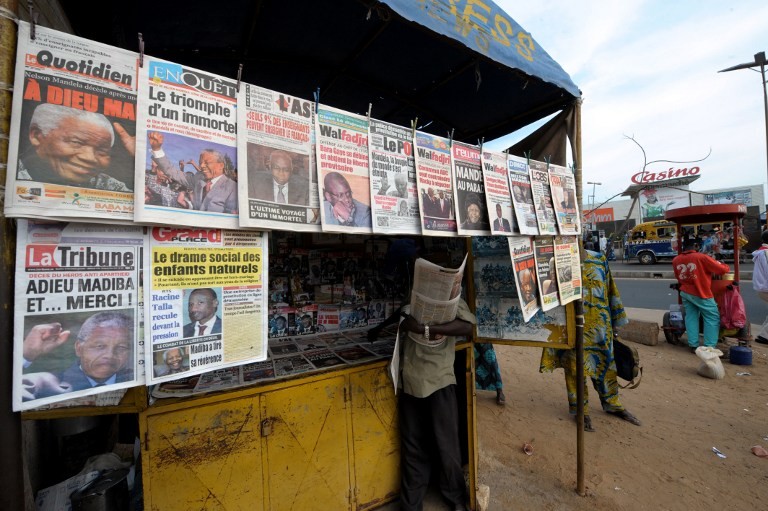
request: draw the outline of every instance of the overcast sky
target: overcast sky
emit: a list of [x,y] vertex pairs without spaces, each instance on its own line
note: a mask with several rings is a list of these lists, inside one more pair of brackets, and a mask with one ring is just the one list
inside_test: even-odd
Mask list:
[[[733,186],[765,184],[767,180],[765,114],[760,72],[747,69],[717,74],[717,70],[753,61],[756,53],[768,50],[768,0],[686,0],[680,1],[658,0],[591,0],[579,2],[563,0],[540,0],[532,1],[496,0],[497,4],[522,26],[554,60],[558,62],[581,90],[584,100],[582,108],[583,175],[585,203],[593,190],[588,181],[602,182],[595,192],[598,204],[626,188],[632,175],[643,169],[643,153],[627,136],[633,136],[645,149],[648,161],[659,160],[689,161],[705,157],[711,148],[711,155],[703,162],[691,164],[656,163],[648,166],[647,170],[656,171],[699,165],[701,178],[690,186],[693,191]],[[524,136],[518,133],[487,144],[493,149],[503,149]]]

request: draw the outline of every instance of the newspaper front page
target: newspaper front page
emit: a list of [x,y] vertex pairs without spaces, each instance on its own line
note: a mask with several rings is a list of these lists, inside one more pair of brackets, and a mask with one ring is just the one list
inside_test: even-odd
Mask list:
[[142,226],[111,226],[92,224],[48,222],[19,219],[17,238],[15,294],[13,409],[19,411],[80,397],[144,384],[143,363],[143,342],[140,313],[143,253],[146,237]]
[[35,39],[30,38],[30,24],[20,21],[18,31],[18,44],[8,156],[5,207],[5,216],[116,221],[132,221],[134,217],[134,167],[137,79],[137,54],[52,30],[38,25]]
[[454,196],[452,180],[450,144],[448,139],[421,132],[416,130],[415,142],[416,150],[416,172],[421,220],[422,234],[432,236],[457,236],[457,225],[453,201]]
[[488,211],[486,201],[482,167],[479,147],[458,142],[453,142],[451,154],[454,183],[454,194],[458,223],[458,234],[467,236],[486,235],[491,235]]
[[240,226],[311,232],[320,232],[320,217],[318,188],[313,149],[313,120],[314,106],[312,102],[252,85],[242,83],[238,97],[238,124],[239,130],[238,159],[241,168],[239,182]]
[[520,232],[514,212],[509,184],[507,165],[507,154],[488,150],[482,152],[482,166],[486,201],[490,209],[489,213],[493,218],[491,222],[491,234],[496,235],[509,235]]
[[316,154],[318,183],[322,193],[320,204],[321,210],[322,228],[324,232],[365,233],[372,233],[371,201],[368,147],[368,120],[364,117],[327,106],[319,105],[315,120]]
[[238,228],[237,112],[236,83],[226,78],[145,55],[139,74],[140,87],[137,126],[135,169],[136,181],[144,193],[136,194],[135,218],[137,222],[196,227],[201,226],[213,228]]
[[374,233],[395,234],[421,234],[412,134],[412,130],[386,122],[370,119],[369,124],[369,144],[370,178]]
[[546,312],[559,305],[553,237],[545,236],[538,236],[534,238],[534,254],[536,262],[536,270],[542,310]]
[[160,227],[153,227],[149,236],[148,264],[150,271],[146,304],[148,350],[146,350],[147,382],[153,384],[265,359],[267,355],[267,295],[265,291],[268,263],[267,237],[260,232]]
[[532,160],[529,163],[531,186],[540,235],[553,235],[557,234],[557,222],[555,213],[552,202],[552,197],[549,182],[549,174],[547,170],[548,164]]
[[549,178],[553,204],[556,214],[559,230],[562,235],[577,235],[581,233],[580,218],[576,198],[576,189],[575,178],[572,171],[566,167],[550,164],[549,169]]
[[581,298],[582,294],[582,282],[580,256],[577,236],[556,236],[554,240],[555,265],[557,272],[558,287],[560,303],[564,305]]
[[508,237],[509,249],[515,273],[515,280],[524,321],[527,322],[540,310],[538,299],[537,275],[532,240],[530,237]]
[[527,162],[524,159],[513,156],[508,156],[507,163],[509,185],[518,227],[521,234],[528,235],[534,235],[539,234],[539,226],[534,205],[534,201],[531,189],[531,181]]

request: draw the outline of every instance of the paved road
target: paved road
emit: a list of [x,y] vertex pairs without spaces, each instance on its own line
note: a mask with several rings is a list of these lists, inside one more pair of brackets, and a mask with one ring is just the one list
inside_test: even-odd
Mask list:
[[[616,280],[625,307],[629,307],[643,309],[668,310],[670,305],[677,302],[677,292],[670,289],[669,284],[676,282],[670,261],[664,261],[651,265],[642,265],[636,262],[625,262],[618,260],[609,262],[613,276]],[[752,259],[748,257],[745,262],[739,264],[739,270],[742,294],[745,305],[748,320],[753,324],[762,324],[768,312],[768,306],[758,298],[751,285],[753,266]],[[733,269],[733,261],[725,261]],[[662,317],[657,320],[661,323]]]

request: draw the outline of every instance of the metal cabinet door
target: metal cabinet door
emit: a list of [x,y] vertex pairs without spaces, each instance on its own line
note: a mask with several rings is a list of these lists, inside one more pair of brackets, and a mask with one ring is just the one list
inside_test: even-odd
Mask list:
[[253,511],[263,509],[262,453],[260,428],[259,395],[253,397],[220,402],[177,410],[147,417],[143,462],[146,508],[152,510],[175,511],[200,510]]
[[264,466],[268,489],[268,509],[272,511],[315,511],[319,509],[336,510],[350,509],[350,473],[348,439],[349,419],[346,407],[346,378],[342,376],[308,383],[262,395],[264,423],[267,429],[264,456]]

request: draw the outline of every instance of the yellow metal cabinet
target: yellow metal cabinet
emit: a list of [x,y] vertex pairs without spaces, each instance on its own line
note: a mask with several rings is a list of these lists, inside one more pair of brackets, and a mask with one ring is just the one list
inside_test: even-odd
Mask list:
[[322,509],[344,510],[368,509],[394,498],[399,488],[396,401],[383,363],[365,368],[350,369],[208,397],[200,397],[151,407],[142,413],[145,508],[160,511],[185,511],[190,509],[227,510],[312,511]]

